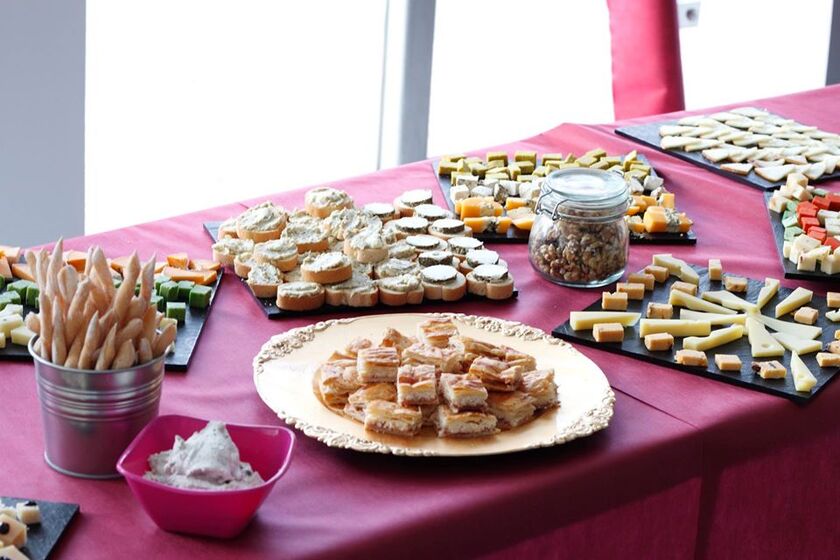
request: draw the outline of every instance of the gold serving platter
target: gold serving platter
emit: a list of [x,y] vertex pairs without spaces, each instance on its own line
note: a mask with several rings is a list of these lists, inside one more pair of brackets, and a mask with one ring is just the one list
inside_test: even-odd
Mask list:
[[[568,344],[540,330],[520,323],[493,318],[458,314],[411,314],[405,313],[330,320],[291,330],[275,336],[265,343],[253,362],[255,385],[260,398],[287,423],[331,447],[348,448],[356,451],[413,456],[469,456],[501,454],[557,445],[592,434],[607,427],[612,417],[615,397],[603,372],[591,361]],[[546,411],[528,424],[490,436],[472,439],[437,438],[430,429],[411,439],[366,431],[363,425],[326,407],[312,389],[318,364],[326,360],[335,349],[358,337],[379,338],[389,326],[407,334],[414,334],[417,324],[431,317],[452,317],[462,334],[495,344],[510,346],[536,357],[538,369],[554,368],[561,407]]]

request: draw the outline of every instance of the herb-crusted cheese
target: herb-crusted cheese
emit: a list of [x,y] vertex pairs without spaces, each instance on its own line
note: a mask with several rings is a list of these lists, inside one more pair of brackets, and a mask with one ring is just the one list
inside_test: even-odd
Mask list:
[[417,261],[421,267],[428,267],[438,265],[450,265],[453,261],[453,255],[448,251],[442,251],[439,250],[435,251],[430,251],[419,253]]
[[405,206],[413,208],[423,204],[429,204],[433,202],[432,193],[430,190],[420,189],[408,190],[400,196],[400,202]]
[[417,234],[426,232],[429,222],[424,218],[413,216],[415,217],[407,217],[401,218],[392,222],[397,230],[404,233]]
[[443,244],[439,238],[429,235],[421,234],[419,235],[411,235],[405,238],[405,242],[409,245],[420,250],[430,250],[438,248]]
[[474,268],[472,272],[473,276],[478,280],[490,283],[505,283],[509,278],[509,274],[507,269],[503,266],[496,264],[483,264]]
[[448,242],[450,249],[454,254],[463,256],[467,254],[469,251],[482,249],[484,245],[482,241],[473,237],[457,236],[449,239]]
[[466,255],[467,264],[472,267],[476,267],[483,264],[499,264],[499,255],[496,251],[484,249],[480,249],[478,250],[471,250]]
[[451,216],[450,212],[445,209],[433,204],[421,204],[414,208],[414,215],[432,221],[443,219],[452,217]]
[[463,221],[455,219],[440,219],[432,223],[430,227],[431,230],[438,232],[442,234],[451,235],[462,233],[465,231],[465,225]]

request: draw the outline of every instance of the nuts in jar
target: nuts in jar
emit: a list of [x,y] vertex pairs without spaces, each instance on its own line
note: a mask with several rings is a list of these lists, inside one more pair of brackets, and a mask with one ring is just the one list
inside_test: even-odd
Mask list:
[[626,267],[628,253],[629,233],[623,216],[627,209],[629,196],[626,182],[616,174],[599,170],[570,168],[553,172],[547,179],[537,205],[537,216],[529,238],[529,257],[534,268],[550,281],[563,285],[583,287],[603,286],[621,277]]

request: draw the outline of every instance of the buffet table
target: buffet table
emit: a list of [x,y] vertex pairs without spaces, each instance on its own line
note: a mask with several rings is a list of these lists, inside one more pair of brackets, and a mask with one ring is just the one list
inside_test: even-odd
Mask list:
[[[173,557],[227,558],[236,554],[267,558],[476,557],[736,557],[768,550],[779,556],[828,557],[840,547],[840,486],[832,482],[840,460],[840,387],[834,382],[807,406],[593,349],[578,348],[601,367],[617,393],[615,415],[608,430],[563,446],[504,456],[457,459],[403,458],[331,449],[300,434],[291,467],[244,534],[232,541],[216,541],[163,533],[146,517],[123,481],[96,482],[65,477],[46,467],[31,363],[0,363],[4,436],[0,441],[0,494],[81,503],[81,514],[56,551],[59,558]],[[228,274],[224,279],[188,373],[167,372],[160,411],[242,423],[276,424],[280,422],[256,395],[250,361],[268,337],[313,319],[270,321],[255,307],[245,286]],[[695,263],[721,257],[728,271],[753,277],[782,276],[760,192],[655,151],[643,150],[694,221],[699,243],[693,247],[632,246],[629,270],[641,268],[654,252],[671,251]],[[506,304],[426,305],[423,310],[486,314],[524,322],[548,331],[594,300],[600,292],[561,288],[544,281],[530,267],[524,245],[494,245],[514,272],[520,297]],[[71,250],[97,243],[109,254],[183,250],[198,256],[209,256],[209,242],[201,223],[224,219],[243,210],[236,204],[66,242]],[[611,132],[616,125],[589,126],[563,125],[544,133],[497,149],[579,152],[598,146],[610,152],[627,152],[639,146]],[[406,189],[437,186],[431,164],[420,162],[366,176],[332,182],[352,194],[358,203],[390,199]],[[753,103],[828,130],[840,131],[840,86]],[[301,205],[302,191],[267,197],[290,208]],[[828,285],[804,284],[823,294]]]

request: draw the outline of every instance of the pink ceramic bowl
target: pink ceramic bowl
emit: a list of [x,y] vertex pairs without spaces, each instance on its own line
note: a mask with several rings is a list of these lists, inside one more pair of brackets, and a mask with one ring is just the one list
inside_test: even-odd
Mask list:
[[250,463],[266,482],[255,488],[221,491],[184,490],[142,478],[148,468],[148,458],[151,454],[171,449],[176,435],[186,438],[205,427],[207,420],[177,415],[158,416],[140,432],[118,460],[117,469],[125,478],[131,490],[146,512],[160,528],[167,531],[223,538],[234,538],[244,529],[289,465],[295,441],[295,434],[285,427],[226,424],[231,437],[240,451],[241,460]]

